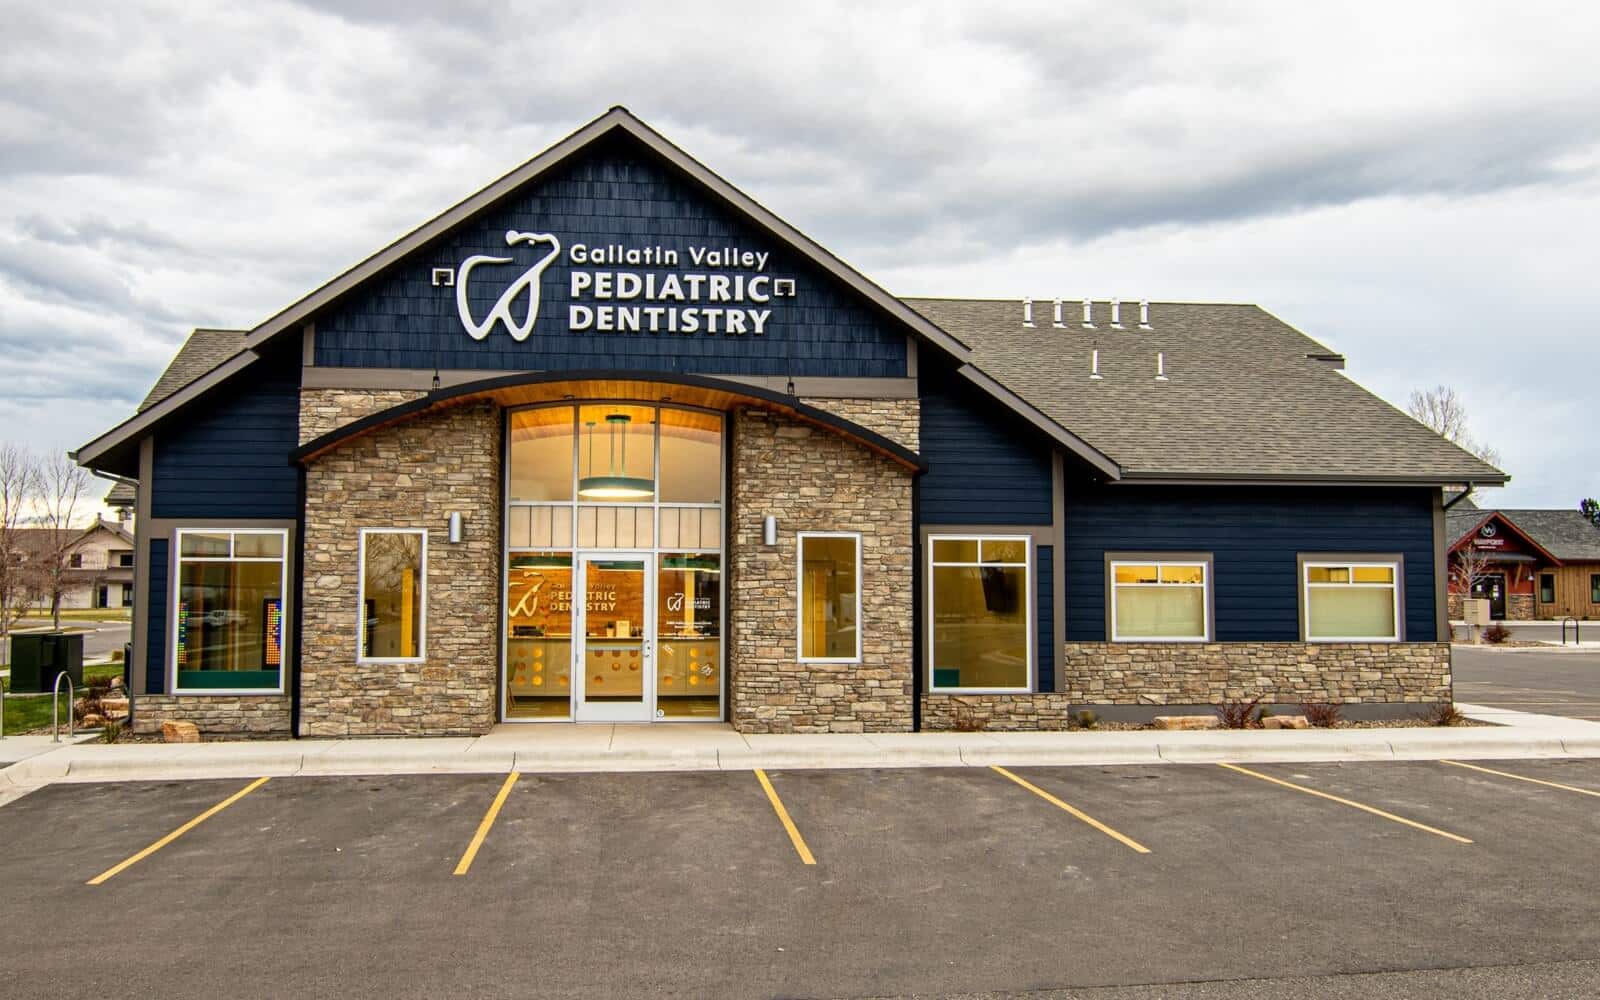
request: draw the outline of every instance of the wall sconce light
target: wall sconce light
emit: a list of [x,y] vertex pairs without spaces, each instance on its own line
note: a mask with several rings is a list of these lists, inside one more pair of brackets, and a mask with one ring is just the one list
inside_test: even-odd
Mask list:
[[766,515],[763,520],[763,544],[769,547],[777,545],[777,524],[775,516],[771,515]]
[[459,544],[463,538],[463,516],[460,511],[450,513],[448,520],[448,542],[452,544]]

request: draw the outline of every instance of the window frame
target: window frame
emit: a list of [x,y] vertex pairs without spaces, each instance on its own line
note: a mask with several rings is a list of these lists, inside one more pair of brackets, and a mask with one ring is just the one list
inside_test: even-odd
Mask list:
[[[862,533],[854,531],[808,531],[799,531],[796,536],[796,661],[802,663],[858,664],[862,662],[864,624],[862,618],[862,592],[864,575]],[[852,540],[855,550],[855,653],[848,657],[817,657],[804,655],[805,620],[804,583],[804,545],[807,538],[847,538]]]
[[[1540,604],[1552,605],[1557,603],[1557,573],[1539,573],[1538,578],[1538,600]],[[1549,597],[1546,599],[1545,581],[1549,580]]]
[[[357,664],[419,664],[427,661],[428,559],[429,531],[425,528],[395,527],[365,527],[359,529],[358,552],[358,586],[355,636]],[[420,611],[418,627],[418,655],[414,657],[373,657],[362,654],[365,628],[365,569],[367,537],[373,534],[418,534],[422,536],[419,597]]]
[[[1319,553],[1300,555],[1298,559],[1300,621],[1302,642],[1323,644],[1404,643],[1406,630],[1404,589],[1404,557],[1399,554],[1356,554]],[[1393,571],[1392,595],[1395,627],[1394,636],[1333,637],[1319,638],[1312,635],[1310,592],[1312,588],[1349,587],[1378,590],[1384,584],[1311,584],[1308,571],[1313,568],[1387,568]]]
[[[1038,614],[1034,569],[1036,561],[1035,543],[1032,534],[981,534],[969,532],[929,533],[924,538],[926,554],[926,690],[928,694],[1034,693],[1037,683],[1038,652],[1037,647]],[[935,627],[936,623],[936,607],[934,595],[934,570],[935,566],[980,567],[985,565],[1015,567],[1017,563],[982,563],[982,545],[984,541],[1023,542],[1025,554],[1023,564],[1025,583],[1024,606],[1026,615],[1027,677],[1022,687],[945,687],[935,685],[936,655]],[[973,541],[979,545],[979,557],[976,563],[936,561],[934,557],[935,545],[937,541]]]
[[1590,603],[1596,604],[1600,604],[1600,573],[1590,573]]
[[[286,669],[291,657],[289,638],[290,625],[289,580],[291,552],[289,530],[285,528],[190,525],[174,529],[171,536],[171,574],[166,615],[168,691],[171,696],[239,696],[282,695],[287,692]],[[182,590],[183,536],[190,534],[218,534],[226,532],[230,537],[230,555],[226,558],[198,556],[186,557],[192,562],[227,562],[278,563],[280,568],[279,605],[280,621],[280,660],[277,686],[270,688],[183,688],[179,684],[177,632]],[[254,557],[237,558],[231,554],[235,546],[234,537],[238,534],[277,534],[282,543],[278,558]]]
[[[1109,552],[1105,554],[1106,618],[1106,635],[1109,642],[1158,644],[1173,643],[1201,644],[1213,642],[1215,633],[1214,588],[1214,554],[1207,552],[1175,552]],[[1205,574],[1201,587],[1203,594],[1203,635],[1199,637],[1127,637],[1118,635],[1116,628],[1116,567],[1126,565],[1152,565],[1161,566],[1201,567]],[[1163,586],[1159,585],[1127,584],[1126,586]],[[1187,584],[1176,584],[1171,586],[1194,586]]]

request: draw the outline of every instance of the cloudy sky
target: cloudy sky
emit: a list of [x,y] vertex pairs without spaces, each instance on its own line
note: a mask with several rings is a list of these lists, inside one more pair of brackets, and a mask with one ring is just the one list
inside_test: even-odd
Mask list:
[[1348,375],[1399,404],[1413,387],[1448,383],[1466,398],[1474,433],[1498,449],[1515,483],[1486,499],[1508,506],[1567,506],[1600,491],[1600,446],[1592,402],[1600,366],[1600,15],[1592,3],[1107,3],[836,5],[693,4],[503,3],[349,0],[325,3],[0,3],[7,36],[0,82],[0,437],[74,448],[129,415],[191,326],[250,326],[618,102],[895,293],[1255,302],[1351,357]]

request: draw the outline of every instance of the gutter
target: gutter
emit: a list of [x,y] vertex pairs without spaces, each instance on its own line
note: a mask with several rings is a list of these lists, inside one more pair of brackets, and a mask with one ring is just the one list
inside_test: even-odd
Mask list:
[[1455,497],[1443,504],[1442,509],[1447,511],[1457,504],[1470,497],[1474,490],[1476,484],[1469,480],[1466,484],[1464,490]]

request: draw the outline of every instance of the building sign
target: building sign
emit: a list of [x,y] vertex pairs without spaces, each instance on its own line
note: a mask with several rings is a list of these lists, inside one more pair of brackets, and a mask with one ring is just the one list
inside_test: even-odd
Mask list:
[[[598,247],[576,242],[566,252],[568,290],[567,323],[570,332],[685,335],[763,336],[767,331],[774,300],[796,297],[796,279],[768,274],[769,253],[732,246],[692,246],[682,250],[660,246],[628,247],[617,243]],[[508,247],[538,247],[538,257],[503,288],[493,306],[481,318],[474,315],[470,300],[472,282],[493,283],[492,269],[475,275],[475,270],[519,263],[514,256],[472,255],[453,272],[443,267],[434,273],[435,285],[454,285],[458,315],[466,332],[475,340],[484,340],[498,323],[519,343],[530,335],[539,315],[543,273],[564,254],[561,242],[555,235],[511,230],[504,235]],[[664,273],[641,268],[681,269]]]

